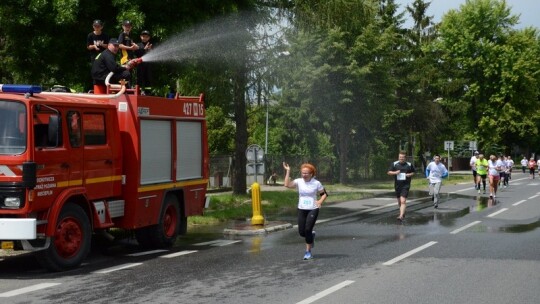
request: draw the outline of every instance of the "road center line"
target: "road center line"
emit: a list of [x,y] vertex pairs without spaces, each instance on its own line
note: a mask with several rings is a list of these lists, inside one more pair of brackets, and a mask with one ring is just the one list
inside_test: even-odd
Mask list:
[[156,250],[140,252],[129,254],[127,256],[135,257],[140,256],[148,255],[156,253],[166,252],[169,250],[158,249],[160,250]]
[[526,200],[522,200],[517,202],[513,204],[511,205],[513,206],[517,206],[525,202],[526,202]]
[[[319,220],[317,220],[317,223],[322,223],[336,220],[344,218],[346,218],[360,214],[374,211],[390,207],[395,206],[398,204],[396,203],[390,203],[385,205],[366,209],[346,214],[340,216],[336,216],[331,218]],[[294,225],[293,228],[297,228],[297,225]],[[409,204],[412,200],[408,202]]]
[[458,190],[451,192],[449,192],[449,194],[461,192],[468,191],[476,188],[472,187],[469,187],[471,188],[466,188]]
[[213,245],[211,246],[220,247],[221,247],[237,243],[242,242],[242,240],[238,240],[226,241],[225,240],[221,242]]
[[509,209],[507,208],[503,208],[491,214],[487,215],[487,217],[492,217],[497,215]]
[[424,245],[410,251],[399,256],[384,263],[383,264],[383,265],[388,266],[393,264],[410,256],[427,248],[433,245],[437,244],[437,242],[436,241],[433,241],[429,242]]
[[97,271],[96,271],[92,273],[104,274],[116,271],[125,269],[142,265],[142,263],[129,263],[125,264]]
[[227,240],[219,239],[221,240],[216,240],[205,242],[193,244],[195,246],[208,246],[220,247],[230,245],[235,243],[242,242],[242,240]]
[[473,222],[462,227],[455,230],[449,233],[452,234],[456,234],[471,227],[480,223],[482,222],[480,221],[477,221]]
[[0,298],[4,298],[11,297],[31,292],[51,287],[56,286],[62,284],[60,283],[41,283],[39,284],[38,284],[22,288],[2,293],[0,293]]
[[355,282],[354,281],[348,280],[347,280],[343,282],[331,287],[312,296],[302,301],[295,303],[298,304],[307,304],[312,303],[326,296],[343,288]]
[[182,251],[165,255],[160,256],[160,258],[173,258],[179,256],[185,255],[197,252],[197,250],[193,250],[187,251],[189,250],[185,250],[183,251]]

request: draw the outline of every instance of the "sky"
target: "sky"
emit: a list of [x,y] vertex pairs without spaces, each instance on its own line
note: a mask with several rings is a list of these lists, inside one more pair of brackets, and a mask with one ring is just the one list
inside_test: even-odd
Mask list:
[[[513,15],[520,15],[519,24],[515,27],[519,29],[530,26],[540,29],[540,19],[538,16],[538,12],[540,12],[540,0],[506,0],[507,5],[510,7]],[[428,10],[427,15],[434,16],[434,22],[440,22],[443,15],[450,9],[459,9],[460,5],[465,3],[467,0],[430,0],[431,3]],[[404,11],[406,6],[413,3],[415,0],[396,0],[395,2],[400,5],[399,12]],[[412,26],[412,21],[405,23],[406,27]],[[429,3],[429,0],[425,1]],[[407,18],[411,18],[407,16]]]

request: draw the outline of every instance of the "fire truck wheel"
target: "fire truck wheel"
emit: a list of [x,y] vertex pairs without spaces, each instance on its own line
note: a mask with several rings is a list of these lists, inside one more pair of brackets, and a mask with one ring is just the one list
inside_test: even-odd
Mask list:
[[164,202],[158,224],[151,226],[139,229],[136,232],[136,238],[141,246],[151,248],[160,248],[171,247],[174,243],[179,233],[180,221],[181,221],[179,205],[177,197],[174,195],[167,195]]
[[55,233],[49,248],[38,252],[38,260],[44,267],[52,271],[61,271],[73,268],[78,267],[86,257],[90,250],[92,233],[90,223],[87,215],[81,207],[77,205],[68,203],[63,208],[58,219],[55,229]]

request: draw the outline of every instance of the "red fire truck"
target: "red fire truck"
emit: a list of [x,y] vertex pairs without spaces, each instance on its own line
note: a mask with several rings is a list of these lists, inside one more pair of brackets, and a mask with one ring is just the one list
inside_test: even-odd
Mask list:
[[26,85],[0,85],[0,240],[3,249],[10,248],[35,251],[39,261],[49,270],[58,271],[78,267],[89,253],[93,233],[102,232],[112,228],[134,230],[138,243],[146,247],[171,247],[177,236],[186,233],[188,216],[201,214],[208,203],[206,196],[209,162],[205,114],[203,96],[166,98],[140,95],[137,89],[127,90],[123,86],[115,93],[101,95],[69,93],[42,92],[40,86]]

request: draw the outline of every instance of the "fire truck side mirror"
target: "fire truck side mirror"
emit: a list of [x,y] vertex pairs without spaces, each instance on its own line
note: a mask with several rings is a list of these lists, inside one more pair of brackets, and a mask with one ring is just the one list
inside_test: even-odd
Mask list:
[[23,182],[24,186],[29,188],[31,189],[35,188],[35,187],[37,183],[37,164],[34,162],[24,162],[23,165]]
[[49,115],[48,132],[48,139],[49,143],[54,143],[56,147],[57,146],[61,145],[61,117],[58,115],[51,115],[50,117]]

